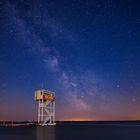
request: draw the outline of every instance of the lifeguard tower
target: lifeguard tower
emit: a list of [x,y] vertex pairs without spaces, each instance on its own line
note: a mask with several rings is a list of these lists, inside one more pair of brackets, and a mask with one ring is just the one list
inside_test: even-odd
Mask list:
[[56,125],[55,120],[55,93],[47,90],[41,89],[43,90],[36,90],[35,93],[35,100],[38,101],[38,124],[42,126],[49,125]]

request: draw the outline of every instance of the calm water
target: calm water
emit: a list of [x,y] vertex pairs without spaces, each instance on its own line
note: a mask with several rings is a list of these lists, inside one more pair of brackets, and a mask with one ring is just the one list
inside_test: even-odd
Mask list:
[[104,126],[84,125],[76,124],[78,125],[73,125],[67,124],[69,125],[64,124],[66,125],[58,125],[54,127],[46,126],[48,127],[18,127],[12,128],[0,127],[0,140],[140,140],[140,126]]

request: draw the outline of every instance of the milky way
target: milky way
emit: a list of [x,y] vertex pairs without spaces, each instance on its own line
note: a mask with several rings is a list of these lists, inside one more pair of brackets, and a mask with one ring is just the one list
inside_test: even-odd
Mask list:
[[27,0],[12,1],[3,1],[0,2],[0,28],[1,32],[0,37],[0,63],[1,67],[0,72],[0,100],[1,104],[0,109],[0,119],[13,119],[17,120],[36,119],[36,108],[34,98],[34,91],[37,89],[43,88],[54,91],[56,92],[57,112],[57,120],[115,120],[140,119],[140,114],[139,109],[140,103],[140,90],[139,86],[140,80],[140,67],[139,63],[140,57],[140,43],[139,39],[140,35],[140,2],[128,0],[123,1],[101,0],[94,1],[86,0],[55,1],[50,0],[44,1],[36,1],[32,2]]

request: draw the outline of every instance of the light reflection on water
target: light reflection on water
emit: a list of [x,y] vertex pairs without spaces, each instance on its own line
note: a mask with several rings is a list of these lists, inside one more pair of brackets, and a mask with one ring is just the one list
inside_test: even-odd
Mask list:
[[78,125],[80,124],[74,125],[69,124],[65,125],[61,124],[60,125],[52,126],[40,127],[42,126],[36,127],[13,127],[15,128],[7,127],[0,127],[0,140],[76,140],[93,140],[91,139],[97,140],[101,140],[105,139],[110,140],[140,140],[140,127],[135,125],[130,126],[123,125],[119,126],[103,125],[104,126],[98,125]]
[[55,126],[47,126],[43,127],[39,126],[37,127],[36,128],[36,140],[55,140]]

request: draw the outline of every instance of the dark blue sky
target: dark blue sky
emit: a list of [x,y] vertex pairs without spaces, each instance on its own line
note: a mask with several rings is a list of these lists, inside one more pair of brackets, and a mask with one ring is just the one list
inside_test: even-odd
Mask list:
[[0,119],[11,119],[20,120],[29,119],[31,120],[36,118],[37,105],[34,100],[34,91],[43,87],[43,88],[54,91],[56,92],[57,100],[57,120],[115,120],[140,119],[140,114],[139,110],[140,102],[140,31],[140,2],[137,0],[82,0],[48,0],[44,1],[14,0],[1,0],[0,3],[0,85]]

